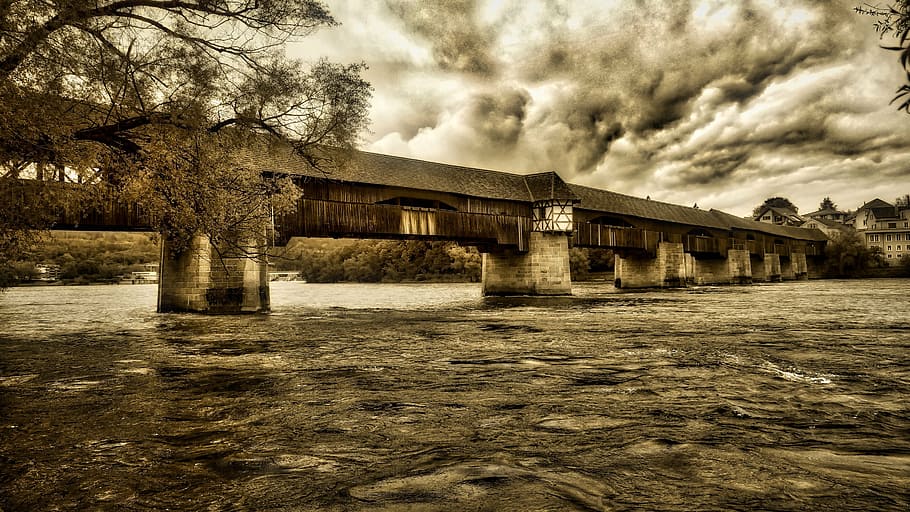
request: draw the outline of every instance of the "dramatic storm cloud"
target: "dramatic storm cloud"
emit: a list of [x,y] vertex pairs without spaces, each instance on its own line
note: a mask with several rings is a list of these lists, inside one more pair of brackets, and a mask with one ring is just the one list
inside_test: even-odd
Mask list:
[[853,13],[854,1],[784,0],[699,1],[607,0],[347,0],[328,3],[342,27],[322,31],[295,50],[306,60],[325,55],[335,60],[366,63],[375,89],[371,133],[366,135],[362,149],[436,161],[516,172],[556,171],[567,181],[663,200],[746,215],[767,196],[787,196],[808,213],[827,195],[846,210],[878,196],[888,201],[910,191],[910,149],[906,143],[910,118],[887,104],[902,80],[896,54],[881,49],[870,19]]

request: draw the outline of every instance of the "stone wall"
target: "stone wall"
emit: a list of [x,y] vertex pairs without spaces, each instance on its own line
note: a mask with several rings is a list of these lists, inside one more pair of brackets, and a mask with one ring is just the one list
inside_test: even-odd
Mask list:
[[697,266],[696,259],[694,255],[690,253],[684,253],[684,258],[685,281],[686,285],[696,285],[696,270]]
[[619,288],[683,287],[685,286],[688,278],[687,267],[691,265],[691,261],[683,251],[683,245],[679,243],[661,242],[658,247],[656,257],[650,257],[645,254],[637,255],[615,256],[615,286]]
[[752,266],[748,250],[736,250],[730,249],[726,258],[706,258],[696,259],[696,264],[694,276],[696,284],[704,285],[709,284],[750,284],[752,280]]
[[728,251],[727,259],[730,277],[730,282],[734,284],[751,284],[753,280],[753,272],[750,254],[748,250],[732,249]]
[[495,248],[490,252],[483,254],[482,273],[483,295],[571,295],[571,281],[569,259],[568,236],[564,233],[552,233],[530,232],[529,250],[523,253],[511,248]]
[[782,272],[780,255],[769,253],[764,255],[764,266],[766,281],[771,282],[780,282],[782,278]]
[[179,253],[174,252],[167,241],[162,241],[162,253],[159,274],[158,312],[247,313],[269,311],[270,304],[267,262],[237,254],[221,256],[212,246],[207,237],[200,235],[193,238],[188,248]]
[[696,258],[695,279],[695,283],[699,285],[714,284],[726,284],[730,283],[730,269],[727,259],[715,258]]
[[809,275],[808,262],[805,253],[791,253],[791,264],[795,279],[808,279]]

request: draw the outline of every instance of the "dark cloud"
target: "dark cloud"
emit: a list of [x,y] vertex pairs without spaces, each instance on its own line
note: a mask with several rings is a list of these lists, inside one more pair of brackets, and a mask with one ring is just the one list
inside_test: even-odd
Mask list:
[[477,17],[477,5],[475,0],[425,0],[418,2],[403,0],[386,0],[390,10],[402,20],[409,31],[425,39],[432,48],[432,52],[438,66],[444,70],[449,70],[484,76],[495,75],[497,63],[491,50],[494,40],[495,32],[493,28],[480,26]]
[[[782,29],[771,10],[762,11],[750,2],[743,2],[730,16],[728,28],[721,34],[707,35],[693,19],[693,9],[690,2],[645,2],[625,7],[614,13],[615,21],[566,39],[549,39],[546,48],[534,48],[524,64],[527,78],[537,80],[559,74],[571,76],[583,95],[605,90],[620,98],[620,106],[614,113],[614,120],[632,133],[644,136],[667,129],[689,116],[694,102],[708,87],[717,86],[722,90],[721,102],[744,104],[761,94],[769,84],[815,62],[833,60],[856,42],[857,37],[845,38],[843,32],[824,25],[838,16],[822,10],[824,4],[810,5],[810,14],[817,16],[816,22],[802,33]],[[576,102],[574,92],[563,101]]]
[[559,103],[554,110],[548,111],[544,119],[544,123],[556,123],[563,129],[554,131],[562,137],[549,139],[551,160],[563,164],[558,167],[570,173],[586,172],[594,168],[609,150],[611,144],[625,133],[625,128],[617,120],[618,98],[600,95],[592,91],[585,91],[573,97],[575,101]]
[[[893,116],[880,123],[900,75],[875,77],[884,68],[863,61],[878,58],[877,39],[869,21],[856,18],[850,0],[731,1],[695,0],[672,2],[653,0],[620,1],[500,0],[386,0],[383,20],[394,34],[380,51],[397,66],[380,86],[391,88],[387,103],[373,109],[386,117],[378,123],[373,149],[418,157],[507,170],[557,170],[564,178],[598,186],[623,186],[620,192],[633,193],[643,189],[659,199],[661,187],[711,194],[750,178],[753,188],[778,186],[785,177],[788,183],[811,183],[830,175],[842,188],[849,178],[908,171],[910,164],[897,165],[910,152]],[[717,194],[724,201],[733,201],[731,194]]]
[[676,186],[701,185],[724,180],[735,174],[738,169],[749,161],[749,151],[744,148],[730,148],[700,155],[692,160],[690,164],[676,175],[674,181]]
[[494,94],[483,93],[472,97],[468,110],[468,118],[476,131],[482,139],[499,148],[504,145],[510,147],[515,145],[524,127],[528,104],[532,98],[525,89],[506,89]]

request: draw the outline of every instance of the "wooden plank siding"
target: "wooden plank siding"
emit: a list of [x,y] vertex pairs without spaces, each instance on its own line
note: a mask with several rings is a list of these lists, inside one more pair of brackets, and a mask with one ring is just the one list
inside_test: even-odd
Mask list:
[[135,204],[127,204],[114,200],[103,185],[67,183],[21,179],[4,179],[2,192],[8,196],[2,199],[8,205],[21,205],[27,208],[39,202],[38,198],[45,194],[58,199],[61,206],[58,212],[46,212],[55,216],[50,228],[56,230],[113,231],[151,231],[152,222],[148,214]]
[[401,197],[437,201],[447,204],[459,212],[493,215],[531,216],[531,205],[527,202],[472,197],[457,194],[397,187],[351,183],[328,179],[308,178],[302,179],[294,180],[301,189],[303,199],[362,204],[375,204]]
[[123,204],[106,198],[100,200],[97,204],[81,212],[64,212],[58,216],[51,229],[60,230],[99,231],[151,231],[151,221],[148,215],[135,204]]
[[405,206],[353,203],[306,199],[299,199],[297,211],[275,220],[279,240],[285,241],[294,236],[311,237],[359,238],[426,239],[453,240],[465,243],[510,245],[526,251],[532,222],[530,216],[496,215],[410,208]]

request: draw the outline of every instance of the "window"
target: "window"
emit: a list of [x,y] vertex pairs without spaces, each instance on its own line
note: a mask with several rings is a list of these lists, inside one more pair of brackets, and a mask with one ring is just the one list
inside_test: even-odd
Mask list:
[[890,245],[887,246],[887,251],[890,251],[888,252],[892,251],[892,246]]
[[888,255],[887,253],[887,258],[890,259],[894,258],[893,257],[893,255],[889,253]]
[[375,204],[386,205],[393,205],[400,206],[410,210],[438,210],[457,211],[457,209],[441,201],[436,200],[410,197],[395,197],[393,198],[379,201]]
[[873,242],[878,242],[879,240],[879,235],[875,234],[871,234],[873,235],[870,235],[870,241]]
[[623,227],[634,227],[632,224],[620,218],[611,216],[604,215],[594,218],[590,222],[594,224],[598,224],[606,226]]
[[897,251],[900,252],[902,251],[902,247],[901,245],[897,245],[896,248]]
[[893,223],[888,223],[888,228],[897,228],[897,223],[895,222],[891,222]]
[[891,234],[887,234],[886,237],[886,241],[892,241],[892,236]]

